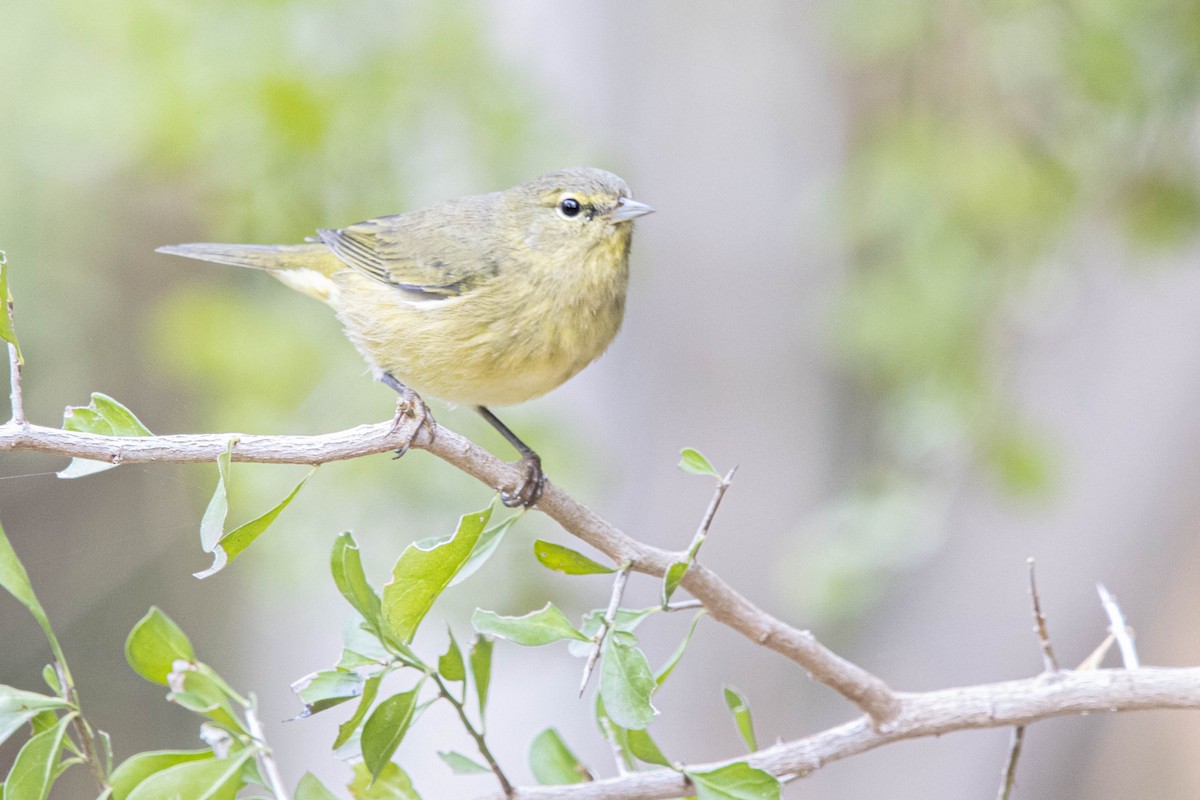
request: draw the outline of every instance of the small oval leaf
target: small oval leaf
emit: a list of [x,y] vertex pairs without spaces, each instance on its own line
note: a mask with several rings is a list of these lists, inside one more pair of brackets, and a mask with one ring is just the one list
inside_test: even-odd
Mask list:
[[226,758],[199,760],[175,765],[154,773],[137,785],[128,796],[127,800],[162,800],[166,798],[194,798],[198,800],[234,800],[238,791],[244,783],[244,768],[246,763],[254,754],[253,750],[247,749]]
[[536,540],[533,546],[535,556],[542,565],[552,570],[571,575],[606,574],[615,572],[614,568],[599,563],[567,547],[542,540]]
[[478,608],[472,616],[472,626],[480,633],[494,635],[524,646],[540,646],[563,640],[588,641],[587,637],[573,626],[563,613],[549,601],[542,609],[517,617],[504,616]]
[[466,672],[464,659],[460,648],[452,632],[447,628],[449,643],[447,651],[439,657],[438,664],[439,674],[448,681],[460,682],[466,680]]
[[531,770],[540,785],[559,785],[579,783],[594,780],[591,772],[568,747],[556,729],[548,728],[540,733],[531,744],[529,758]]
[[750,766],[747,762],[736,762],[716,769],[702,772],[684,771],[696,790],[696,800],[778,800],[781,796],[781,784],[772,774]]
[[417,696],[421,687],[419,685],[411,691],[395,695],[385,700],[373,711],[363,727],[361,742],[363,759],[371,775],[378,778],[390,761],[412,722],[417,702]]
[[657,713],[650,701],[651,694],[657,687],[645,656],[636,646],[630,643],[622,635],[613,635],[606,638],[602,654],[600,670],[600,689],[608,715],[616,724],[629,729],[641,729],[646,727]]
[[758,749],[757,741],[748,704],[741,693],[735,688],[731,686],[724,686],[724,699],[733,717],[739,732],[748,749],[753,752]]
[[109,779],[113,800],[123,800],[142,782],[155,773],[180,764],[214,758],[212,750],[194,750],[192,751],[150,751],[137,754],[125,760],[113,771]]
[[125,649],[127,661],[135,672],[147,680],[162,685],[167,685],[167,676],[174,670],[174,661],[181,660],[193,663],[196,659],[191,643],[181,629],[157,607],[152,607],[134,627],[127,640]]
[[456,774],[464,775],[489,773],[490,769],[455,751],[438,751],[439,758]]
[[718,479],[722,477],[706,458],[697,450],[690,448],[683,448],[681,452],[681,459],[677,467],[685,472],[700,475],[707,475]]

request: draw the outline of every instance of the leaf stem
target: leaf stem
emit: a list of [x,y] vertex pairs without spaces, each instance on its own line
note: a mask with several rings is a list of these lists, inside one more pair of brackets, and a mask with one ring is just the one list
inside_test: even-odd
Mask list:
[[58,675],[62,691],[62,697],[74,707],[76,714],[71,723],[79,740],[79,745],[82,749],[82,754],[102,792],[109,787],[105,767],[101,762],[94,746],[94,732],[84,716],[80,707],[79,695],[59,644],[55,637],[50,635],[49,639],[55,658],[55,669]]
[[435,683],[441,696],[454,707],[466,731],[473,739],[480,754],[485,760],[499,782],[506,797],[512,797],[515,792],[514,787],[505,774],[490,750],[482,733],[474,727],[465,711],[464,704],[454,697],[439,675],[435,672],[430,672],[429,675]]

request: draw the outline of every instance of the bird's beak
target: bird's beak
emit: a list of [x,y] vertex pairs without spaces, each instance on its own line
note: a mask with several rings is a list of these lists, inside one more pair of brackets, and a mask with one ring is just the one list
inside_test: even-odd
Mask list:
[[611,222],[619,222],[628,221],[647,214],[654,213],[655,209],[643,203],[638,202],[629,198],[623,197],[618,200],[618,206],[607,216]]

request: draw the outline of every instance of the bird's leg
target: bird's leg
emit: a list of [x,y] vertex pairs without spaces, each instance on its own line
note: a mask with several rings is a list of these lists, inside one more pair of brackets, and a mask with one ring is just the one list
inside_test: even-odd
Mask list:
[[501,491],[501,500],[507,507],[532,507],[540,497],[543,491],[546,479],[542,471],[540,457],[495,416],[489,409],[483,406],[476,406],[475,410],[521,453],[520,463],[524,474],[521,483],[511,491]]
[[389,373],[383,373],[380,380],[399,394],[395,424],[397,428],[405,418],[420,418],[420,422],[407,442],[396,451],[395,459],[402,457],[408,450],[419,431],[421,427],[425,427],[432,442],[436,434],[436,424],[431,413],[421,397],[413,390],[402,383]]

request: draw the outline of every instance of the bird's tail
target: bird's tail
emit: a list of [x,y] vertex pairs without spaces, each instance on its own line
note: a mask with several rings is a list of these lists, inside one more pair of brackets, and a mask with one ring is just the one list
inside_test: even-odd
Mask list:
[[208,243],[188,243],[157,248],[156,252],[223,264],[266,270],[276,278],[291,288],[328,303],[333,287],[332,274],[342,268],[342,264],[324,244],[262,245]]
[[312,269],[323,272],[338,265],[337,259],[324,244],[272,245],[260,245],[205,243],[189,243],[159,247],[156,252],[230,265],[269,270]]

